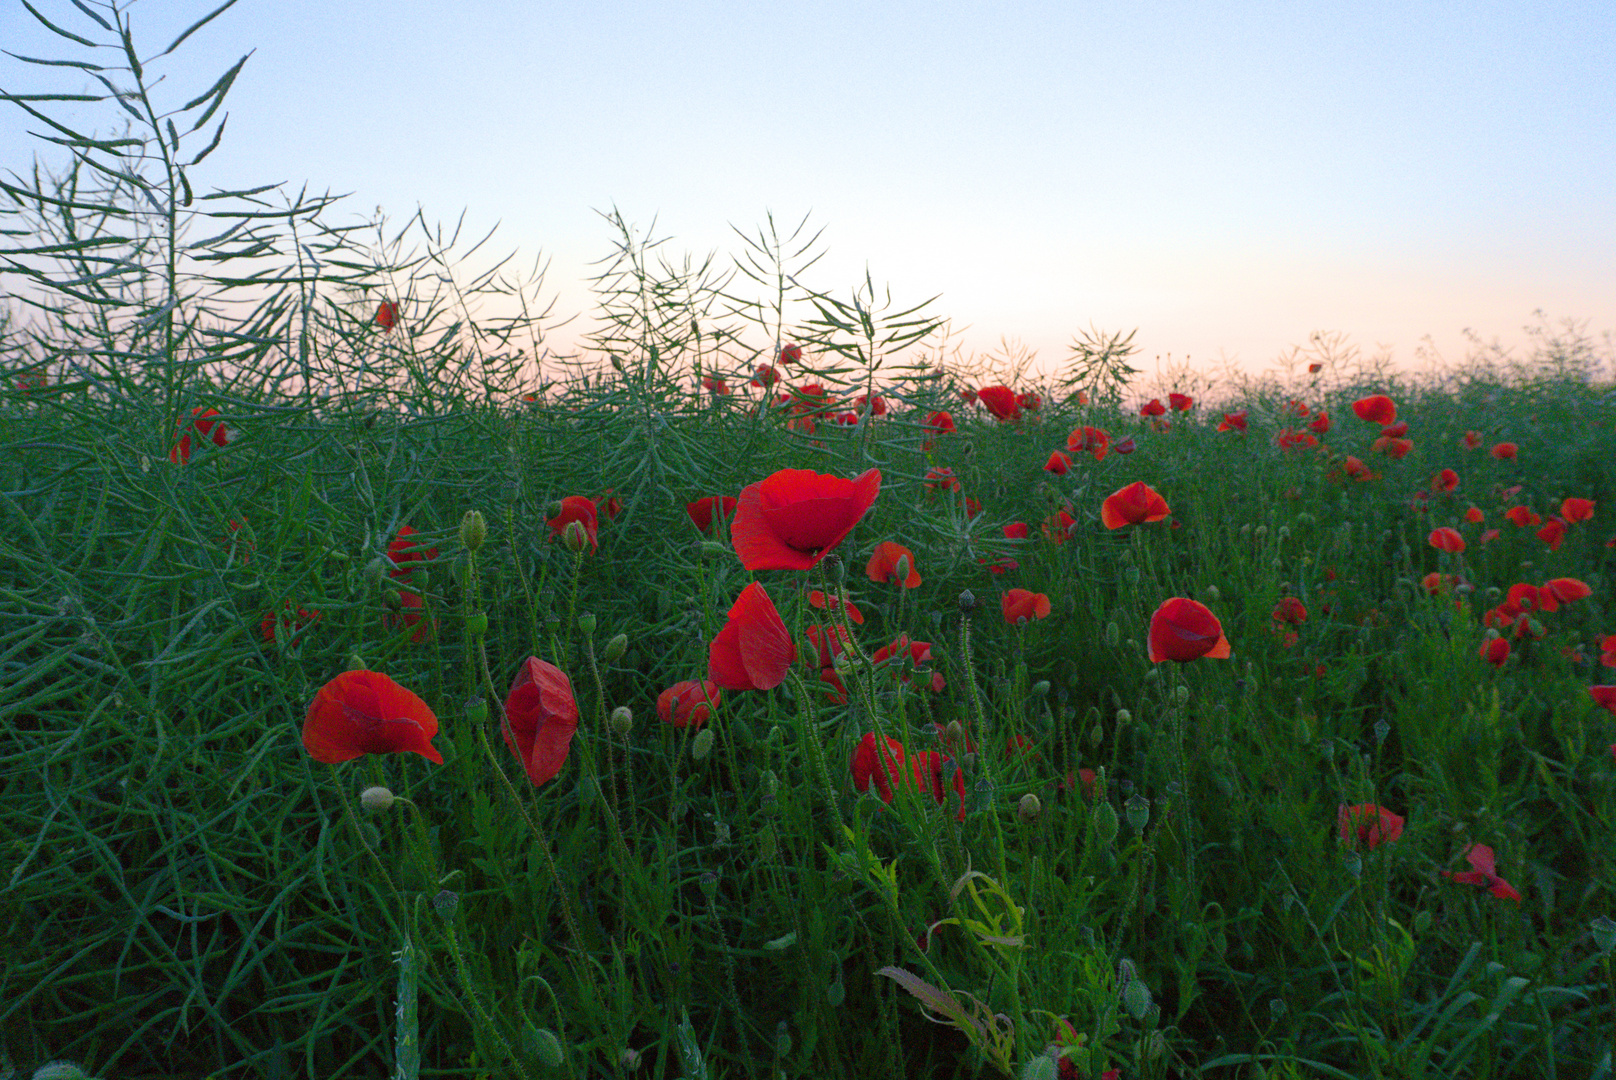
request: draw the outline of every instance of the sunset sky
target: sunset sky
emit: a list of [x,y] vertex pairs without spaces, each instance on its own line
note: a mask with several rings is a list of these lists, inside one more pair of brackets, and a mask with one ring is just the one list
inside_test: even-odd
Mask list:
[[[451,221],[465,211],[468,233],[501,224],[493,246],[552,259],[548,280],[562,311],[588,314],[587,265],[612,250],[602,209],[671,237],[667,253],[738,250],[730,225],[753,233],[769,211],[783,224],[809,216],[829,252],[806,281],[843,297],[866,270],[904,307],[932,296],[977,351],[1018,336],[1053,367],[1077,330],[1137,328],[1144,359],[1168,353],[1203,367],[1222,356],[1257,371],[1314,331],[1342,331],[1367,352],[1384,343],[1406,365],[1425,334],[1452,360],[1465,354],[1464,329],[1515,344],[1536,310],[1616,331],[1616,4],[1588,3],[889,3],[399,2],[304,5],[242,0],[154,67],[176,107],[202,91],[243,52],[256,49],[230,94],[224,143],[193,178],[204,188],[272,183],[352,193],[347,212]],[[84,59],[86,52],[41,28],[15,0],[0,0],[0,41],[7,52]],[[148,58],[209,6],[169,0],[132,6],[134,39]],[[84,88],[71,68],[35,69],[0,56],[0,88],[13,93]],[[0,169],[27,170],[39,127],[13,107],[0,113]],[[83,33],[89,22],[65,0],[34,5],[64,28]]]

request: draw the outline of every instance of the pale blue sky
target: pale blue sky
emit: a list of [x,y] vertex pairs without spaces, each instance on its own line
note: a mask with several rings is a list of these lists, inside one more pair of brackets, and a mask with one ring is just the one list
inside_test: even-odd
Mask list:
[[[196,178],[209,187],[284,181],[352,193],[351,209],[452,220],[464,209],[473,231],[500,221],[504,246],[553,257],[550,279],[565,311],[587,310],[587,262],[608,253],[610,233],[594,211],[615,205],[631,220],[674,236],[667,250],[734,250],[729,223],[751,232],[768,211],[791,223],[811,211],[830,251],[809,282],[842,294],[869,269],[903,303],[933,296],[980,350],[1017,335],[1055,364],[1081,328],[1135,328],[1146,355],[1234,356],[1256,369],[1316,329],[1344,331],[1366,350],[1385,342],[1405,362],[1426,333],[1451,357],[1463,354],[1462,328],[1515,342],[1536,308],[1616,330],[1616,5],[1592,3],[737,3],[349,2],[240,1],[171,59],[176,105],[202,90],[243,51],[257,49],[231,94],[225,142]],[[136,38],[149,56],[207,5],[151,0],[131,7]],[[0,40],[7,50],[67,58],[74,47],[43,32],[16,0],[0,0]],[[0,115],[0,168],[25,168],[31,151],[20,116]],[[0,88],[43,90],[49,77],[0,56]],[[71,27],[86,23],[66,0],[41,0],[41,11]]]

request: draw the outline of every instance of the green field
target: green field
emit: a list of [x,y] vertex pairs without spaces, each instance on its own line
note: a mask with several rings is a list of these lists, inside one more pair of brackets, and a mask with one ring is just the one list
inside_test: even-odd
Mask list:
[[[197,100],[165,103],[155,60],[117,25],[71,30],[120,49],[126,135],[51,128],[65,156],[0,187],[7,310],[0,327],[0,1075],[23,1077],[1354,1077],[1610,1077],[1616,1023],[1616,525],[1616,414],[1610,341],[1544,323],[1519,358],[1493,348],[1413,378],[1322,335],[1264,375],[1138,370],[1128,335],[1088,332],[1042,369],[1017,349],[962,355],[931,304],[898,302],[869,279],[843,292],[803,285],[819,250],[807,225],[740,232],[733,262],[678,263],[613,212],[616,251],[594,283],[601,326],[577,353],[556,355],[541,275],[475,263],[461,237],[426,224],[332,226],[333,201],[201,185],[228,78]],[[44,118],[74,100],[6,95]],[[703,524],[697,499],[738,497]]]

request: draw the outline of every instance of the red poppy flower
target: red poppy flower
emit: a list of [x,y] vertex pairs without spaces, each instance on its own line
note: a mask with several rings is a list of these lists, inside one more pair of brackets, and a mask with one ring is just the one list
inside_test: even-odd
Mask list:
[[1189,598],[1175,597],[1163,602],[1153,614],[1148,633],[1148,655],[1153,664],[1168,660],[1182,663],[1205,657],[1219,659],[1228,658],[1232,651],[1219,621],[1207,607]]
[[1557,516],[1551,516],[1545,524],[1536,532],[1536,536],[1547,544],[1550,551],[1557,551],[1563,540],[1566,530],[1566,523]]
[[1016,395],[1016,404],[1019,409],[1025,411],[1036,411],[1041,408],[1042,400],[1038,394],[1031,392],[1024,392]]
[[1459,485],[1459,478],[1456,472],[1450,468],[1445,468],[1437,476],[1432,479],[1431,485],[1433,490],[1446,493],[1454,491]]
[[1164,415],[1166,410],[1160,399],[1152,399],[1140,407],[1140,415],[1147,417],[1156,417]]
[[908,560],[907,575],[898,583],[909,590],[918,586],[922,580],[915,567],[915,554],[903,545],[889,541],[878,544],[866,566],[866,574],[873,582],[882,583],[894,580],[897,576],[898,561],[904,558]]
[[961,491],[961,483],[949,467],[934,467],[926,473],[923,483],[929,494],[938,491]]
[[802,362],[803,354],[802,346],[796,344],[787,344],[779,352],[779,362],[784,365]]
[[1486,888],[1497,898],[1520,902],[1522,898],[1516,890],[1496,874],[1495,856],[1492,848],[1479,844],[1472,844],[1466,849],[1464,856],[1474,870],[1463,872],[1442,871],[1443,874],[1456,882]]
[[1217,432],[1232,431],[1246,432],[1248,428],[1248,410],[1243,409],[1232,413],[1223,413],[1223,420],[1217,427]]
[[851,480],[805,470],[784,469],[742,490],[731,529],[733,546],[747,570],[778,569],[806,570],[812,567],[848,535],[873,504],[881,485],[881,472],[873,468]]
[[995,558],[983,556],[978,558],[978,563],[984,565],[989,572],[995,575],[1000,575],[1019,568],[1019,562],[1006,556]]
[[1050,455],[1043,469],[1057,475],[1065,475],[1070,471],[1071,465],[1070,458],[1064,453],[1059,450],[1051,451]]
[[530,656],[518,671],[504,704],[506,722],[502,729],[505,744],[517,755],[533,786],[540,786],[557,776],[565,761],[580,717],[569,678],[556,666]]
[[1186,412],[1193,407],[1194,400],[1191,396],[1176,392],[1169,393],[1169,403],[1172,410],[1179,412]]
[[1511,442],[1500,442],[1493,446],[1490,452],[1491,456],[1500,460],[1513,460],[1517,458],[1518,452],[1518,445]]
[[773,366],[765,364],[757,367],[749,385],[756,387],[767,389],[779,381],[780,377],[778,372]]
[[733,514],[739,501],[733,496],[708,496],[686,504],[685,509],[689,518],[699,531],[709,533],[713,531],[715,510],[719,519],[729,519]]
[[1406,421],[1399,421],[1382,427],[1381,435],[1391,439],[1400,438],[1407,435],[1409,427]]
[[1383,395],[1374,395],[1357,400],[1352,407],[1355,415],[1365,421],[1385,425],[1393,423],[1396,417],[1396,406],[1390,397]]
[[[192,421],[190,425],[203,441],[211,441],[217,446],[224,447],[230,439],[224,422],[212,419],[221,415],[218,410],[199,406],[191,410]],[[179,425],[179,434],[176,442],[170,449],[169,462],[179,464],[188,463],[192,451],[191,432],[183,421]]]
[[1029,526],[1023,522],[1013,522],[1004,526],[1002,530],[1004,536],[1008,539],[1027,539],[1029,531]]
[[1276,438],[1277,444],[1281,449],[1286,451],[1296,448],[1306,449],[1316,447],[1318,442],[1315,436],[1308,432],[1300,432],[1291,428],[1285,428],[1278,432]]
[[709,718],[712,708],[721,702],[722,692],[711,680],[689,680],[679,682],[661,692],[657,702],[658,715],[663,722],[675,727],[699,727]]
[[1382,435],[1373,442],[1371,446],[1372,450],[1383,452],[1392,458],[1399,459],[1406,457],[1413,447],[1412,442],[1407,439]]
[[958,390],[961,400],[967,404],[977,404],[978,396],[976,389],[963,387]]
[[1286,596],[1281,598],[1271,614],[1274,622],[1278,623],[1301,624],[1307,620],[1308,614],[1306,607],[1299,598],[1292,596]]
[[440,765],[444,758],[429,742],[438,732],[438,719],[423,700],[382,673],[366,670],[344,671],[320,688],[307,711],[302,731],[302,742],[314,760],[332,765],[368,754],[414,752]]
[[551,530],[554,537],[561,537],[569,524],[576,521],[581,525],[592,550],[598,550],[597,534],[598,530],[597,506],[593,500],[583,496],[567,496],[561,500],[561,512],[554,517],[547,519],[546,523]]
[[834,658],[844,652],[849,639],[845,630],[838,624],[821,625],[811,624],[805,628],[806,635],[817,651],[817,666],[824,668],[834,668]]
[[1616,685],[1597,685],[1588,687],[1589,695],[1599,706],[1616,715]]
[[844,412],[837,415],[835,420],[838,425],[845,426],[856,426],[859,421],[859,414],[852,412]]
[[731,394],[723,378],[704,376],[701,381],[702,387],[717,397]]
[[978,516],[982,511],[982,504],[980,500],[974,497],[964,497],[963,503],[964,509],[968,520]]
[[950,412],[938,410],[929,414],[924,426],[929,431],[935,434],[956,432],[956,427]]
[[1525,506],[1512,506],[1504,511],[1504,516],[1519,528],[1534,526],[1541,524],[1541,518]]
[[1109,529],[1117,529],[1125,526],[1162,520],[1171,513],[1169,506],[1160,494],[1140,480],[1124,487],[1107,497],[1102,505],[1102,523]]
[[821,670],[820,681],[828,685],[826,692],[827,700],[834,704],[842,705],[847,703],[847,695],[846,688],[834,668],[826,667]]
[[414,563],[430,561],[438,557],[438,549],[434,546],[426,549],[419,541],[410,539],[419,534],[413,527],[406,525],[399,529],[394,539],[387,545],[386,556],[394,565],[394,569],[389,572],[390,576],[408,581]]
[[604,512],[608,520],[613,520],[623,512],[623,505],[620,499],[614,494],[614,489],[608,488],[597,502],[597,506]]
[[1307,425],[1310,431],[1318,435],[1325,435],[1331,430],[1331,421],[1328,412],[1321,412]]
[[1118,454],[1127,455],[1133,453],[1136,448],[1136,443],[1131,435],[1115,442],[1112,447]]
[[411,643],[419,644],[427,640],[435,626],[435,621],[423,616],[425,605],[424,597],[415,591],[401,590],[399,596],[401,611],[396,615],[389,613],[383,615],[383,626],[387,630],[414,628],[410,636]]
[[1370,851],[1382,843],[1394,841],[1400,837],[1404,829],[1405,819],[1376,804],[1341,805],[1338,809],[1338,834],[1341,840],[1350,844],[1363,843]]
[[981,388],[977,393],[977,398],[995,418],[1002,422],[1019,420],[1020,410],[1016,395],[1010,388],[1000,385]]
[[1086,390],[1080,389],[1068,399],[1072,401],[1079,406],[1085,406],[1089,404],[1090,400]]
[[1472,506],[1467,509],[1465,516],[1466,523],[1478,524],[1484,521],[1485,514],[1478,507]]
[[1373,478],[1373,474],[1367,465],[1355,456],[1347,455],[1344,462],[1344,471],[1346,476],[1350,478],[1365,480]]
[[1558,607],[1591,596],[1593,591],[1586,583],[1576,578],[1563,577],[1548,580],[1539,590],[1539,602],[1542,610],[1548,612],[1556,611]]
[[753,582],[744,589],[728,613],[727,623],[710,644],[708,678],[722,687],[736,690],[771,689],[782,683],[797,655],[796,646],[771,600],[761,584]]
[[1002,607],[1004,619],[1007,624],[1014,625],[1047,617],[1051,612],[1051,602],[1046,594],[1032,592],[1026,589],[1014,588],[1005,593],[1002,599]]
[[[820,590],[812,590],[809,595],[809,602],[811,606],[824,610],[833,611],[839,607],[843,606],[843,601],[835,595],[828,596]],[[859,608],[850,601],[846,601],[845,606],[847,617],[854,625],[863,625],[864,618]]]
[[[943,778],[943,765],[950,762],[950,758],[935,751],[926,750],[915,752],[910,764],[917,787],[931,794],[933,801],[940,806],[946,805],[947,798]],[[966,814],[963,770],[954,769],[953,786],[957,800],[956,821],[964,821]]]
[[260,630],[263,641],[273,645],[277,640],[290,642],[310,626],[320,621],[322,614],[318,609],[311,611],[300,607],[296,609],[295,615],[291,614],[291,602],[287,600],[284,606],[286,614],[278,616],[273,612],[265,613],[261,619]]
[[1305,417],[1309,415],[1310,411],[1309,406],[1299,399],[1292,399],[1288,404],[1287,409],[1299,417]]
[[394,302],[388,301],[383,301],[379,305],[374,318],[375,323],[381,327],[385,332],[390,332],[397,324],[399,313],[398,305]]
[[1069,538],[1072,527],[1076,524],[1076,520],[1065,508],[1058,510],[1043,522],[1042,527],[1045,536],[1057,544],[1062,544]]
[[1309,374],[1316,374],[1323,370],[1323,362],[1313,362],[1315,363],[1310,363],[1307,370]]
[[873,782],[882,801],[890,804],[893,797],[893,784],[899,780],[905,757],[902,744],[890,737],[885,737],[880,744],[874,732],[864,734],[851,758],[851,770],[855,789],[860,792],[867,791]]
[[1461,442],[1464,448],[1468,450],[1473,450],[1479,448],[1482,442],[1482,438],[1479,432],[1473,431],[1467,431],[1462,438]]
[[1111,440],[1107,432],[1102,429],[1090,426],[1085,426],[1070,433],[1067,440],[1067,449],[1076,452],[1091,452],[1097,462],[1103,460],[1109,448]]
[[29,392],[46,388],[49,384],[49,367],[41,367],[21,372],[14,380],[15,387],[18,391]]
[[1593,515],[1596,504],[1593,500],[1577,497],[1564,499],[1562,504],[1561,515],[1568,524],[1572,524],[1591,519]]
[[1604,636],[1600,641],[1601,654],[1600,665],[1608,667],[1616,667],[1616,634]]
[[1450,591],[1459,581],[1458,576],[1453,574],[1442,574],[1433,571],[1423,576],[1421,580],[1422,586],[1428,594],[1435,596]]
[[1434,529],[1429,535],[1428,540],[1429,544],[1438,550],[1450,553],[1462,553],[1466,548],[1466,543],[1462,535],[1455,529],[1448,527]]
[[1479,654],[1483,660],[1497,668],[1502,668],[1510,655],[1511,647],[1507,639],[1501,637],[1489,639],[1479,648]]
[[858,412],[862,412],[868,404],[872,418],[887,415],[888,407],[883,397],[879,395],[871,395],[867,393],[861,395],[854,400],[854,407]]
[[[912,663],[917,667],[927,664],[931,658],[931,643],[911,640],[907,633],[903,633],[889,645],[875,651],[872,656],[872,660],[876,665],[880,665],[907,652]],[[946,686],[941,672],[933,672],[930,682],[931,690],[940,693]],[[902,678],[906,683],[909,677],[903,674]]]

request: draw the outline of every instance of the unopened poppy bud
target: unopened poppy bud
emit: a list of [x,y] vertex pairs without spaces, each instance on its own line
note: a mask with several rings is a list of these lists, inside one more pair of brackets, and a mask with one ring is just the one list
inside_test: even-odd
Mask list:
[[962,745],[964,736],[963,728],[958,720],[951,720],[943,731],[946,745],[953,746]]
[[607,663],[614,663],[621,659],[626,652],[628,644],[628,637],[626,633],[619,633],[610,639],[603,650],[603,657]]
[[1242,538],[1250,538],[1252,531],[1252,526],[1248,523],[1241,526],[1239,531]]
[[778,1022],[775,1038],[775,1048],[776,1054],[783,1057],[790,1054],[792,1047],[792,1040],[786,1021]]
[[1020,1080],[1057,1080],[1059,1073],[1059,1067],[1055,1059],[1047,1053],[1041,1053],[1027,1061],[1020,1075]]
[[1489,641],[1497,639],[1500,635],[1499,631],[1494,628],[1488,628],[1484,634],[1484,638]]
[[1147,799],[1137,792],[1129,797],[1125,805],[1125,814],[1129,825],[1136,832],[1142,832],[1150,820],[1150,805]]
[[633,721],[633,712],[628,706],[620,706],[611,711],[610,722],[613,729],[619,736],[627,736],[632,729]]
[[1220,599],[1221,595],[1219,588],[1215,585],[1209,585],[1204,589],[1204,594],[1209,600],[1216,601]]
[[1109,801],[1101,801],[1094,811],[1094,826],[1096,839],[1103,845],[1109,845],[1116,839],[1119,829],[1119,821],[1115,810]]
[[1132,716],[1130,711],[1126,709],[1118,709],[1115,714],[1115,720],[1116,724],[1119,728],[1124,727],[1132,722]]
[[1148,682],[1159,681],[1160,677],[1160,673],[1158,669],[1154,667],[1145,673],[1144,679]]
[[387,579],[388,573],[392,563],[378,555],[366,563],[365,570],[366,577],[374,584],[379,585]]
[[704,557],[715,558],[721,558],[726,556],[731,552],[729,547],[717,541],[707,540],[699,543],[699,551]]
[[624,372],[624,365],[622,359],[615,354],[609,354],[609,361],[611,365],[616,371],[620,373]]
[[1105,640],[1107,645],[1114,648],[1120,643],[1120,626],[1114,621],[1109,621],[1105,628]]
[[403,604],[401,592],[397,589],[390,588],[383,591],[382,598],[385,606],[392,610],[397,611],[401,609]]
[[1138,583],[1140,579],[1140,569],[1136,566],[1130,565],[1124,568],[1123,575],[1124,579],[1128,584],[1133,585]]
[[715,738],[713,729],[704,727],[697,734],[692,741],[691,748],[692,757],[697,761],[704,761],[710,754],[714,746]]
[[1416,934],[1423,934],[1429,930],[1432,923],[1432,918],[1431,913],[1427,910],[1422,910],[1416,914],[1413,923],[1413,928]]
[[486,613],[478,612],[467,616],[465,626],[467,633],[474,637],[480,637],[486,634],[488,626],[488,618]]
[[1018,816],[1021,821],[1031,823],[1037,820],[1041,812],[1041,805],[1036,795],[1029,792],[1021,797],[1018,804]]
[[759,777],[759,784],[765,799],[772,799],[778,794],[779,778],[772,770],[767,770]]
[[564,512],[564,504],[558,500],[554,500],[547,504],[545,514],[546,518],[553,518],[558,517]]
[[349,654],[346,660],[345,670],[351,671],[366,670],[367,666],[363,658],[356,652]]
[[845,579],[845,564],[839,555],[832,553],[824,557],[820,562],[831,584],[841,584]]
[[563,543],[569,551],[578,555],[584,551],[588,543],[588,537],[585,528],[581,522],[574,520],[567,523],[563,531]]
[[1269,532],[1268,528],[1265,524],[1256,526],[1252,534],[1258,541],[1265,539]]
[[577,617],[577,623],[578,627],[581,632],[587,635],[592,635],[597,627],[597,620],[595,615],[591,613],[585,613]]
[[1179,685],[1175,691],[1175,696],[1178,704],[1182,706],[1187,704],[1190,700],[1191,692],[1189,687],[1185,685]]
[[[55,1061],[46,1063],[32,1072],[31,1080],[95,1080],[79,1065],[66,1061]],[[10,1076],[17,1075],[9,1070],[5,1075]]]
[[623,1069],[631,1072],[637,1069],[641,1056],[639,1051],[633,1048],[625,1048],[620,1055],[620,1063]]
[[832,660],[832,668],[839,673],[844,673],[852,667],[853,663],[853,659],[851,655],[845,652],[834,654]]
[[477,552],[486,540],[488,529],[486,519],[478,510],[471,510],[466,512],[461,521],[459,533],[461,541],[468,551]]
[[1290,538],[1291,532],[1288,526],[1281,526],[1276,535],[1279,540],[1284,540]]
[[1030,689],[1032,694],[1039,697],[1045,696],[1051,691],[1051,683],[1047,680],[1042,680],[1033,683]]
[[976,605],[976,599],[973,593],[967,589],[960,593],[958,599],[958,604],[959,608],[962,613],[968,613],[972,611]]
[[1490,600],[1496,600],[1502,595],[1502,591],[1500,587],[1494,586],[1489,586],[1485,591],[1486,597]]
[[1099,746],[1104,737],[1104,732],[1101,725],[1095,724],[1091,729],[1089,735],[1091,746]]
[[392,792],[386,786],[374,786],[362,790],[360,794],[360,801],[362,808],[373,813],[380,813],[389,810],[396,800]]
[[537,1027],[528,1022],[524,1028],[522,1039],[525,1051],[549,1069],[559,1069],[565,1065],[566,1058],[564,1049],[557,1035],[549,1029]]
[[906,581],[909,575],[911,567],[911,563],[908,555],[902,555],[896,561],[894,565],[894,575],[897,582],[901,584]]

